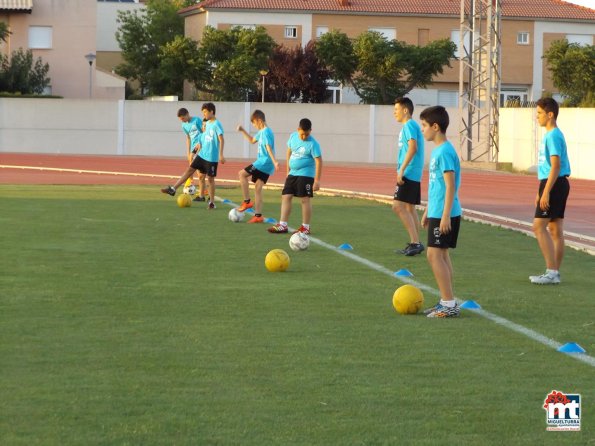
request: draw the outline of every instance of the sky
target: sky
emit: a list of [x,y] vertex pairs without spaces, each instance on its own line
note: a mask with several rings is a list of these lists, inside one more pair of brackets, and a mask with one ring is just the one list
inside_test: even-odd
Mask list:
[[569,3],[573,3],[579,5],[589,7],[595,9],[595,0],[563,0]]

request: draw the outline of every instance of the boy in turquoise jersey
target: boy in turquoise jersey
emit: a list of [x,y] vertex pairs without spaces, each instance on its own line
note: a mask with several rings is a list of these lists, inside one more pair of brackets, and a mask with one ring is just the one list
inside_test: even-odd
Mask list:
[[434,142],[436,146],[432,152],[429,167],[429,179],[428,202],[421,221],[421,225],[428,230],[427,257],[439,288],[440,294],[440,300],[435,306],[424,311],[427,316],[431,318],[457,317],[460,313],[460,308],[454,299],[453,286],[453,269],[448,249],[456,247],[460,224],[462,210],[458,197],[461,179],[459,158],[453,146],[447,139],[445,134],[449,124],[449,115],[443,106],[434,106],[426,109],[421,113],[422,131],[426,140]]
[[[190,116],[189,111],[185,108],[180,108],[177,113],[178,118],[182,123],[182,129],[186,136],[186,142],[187,154],[189,165],[192,163],[196,151],[200,149],[202,130],[202,119]],[[198,175],[198,192],[193,201],[205,201],[204,193],[205,185],[205,180],[204,175]],[[192,177],[189,177],[184,184],[185,187],[192,185]]]
[[247,223],[263,223],[262,211],[263,201],[262,190],[268,179],[279,166],[275,156],[274,135],[272,131],[266,124],[265,114],[260,110],[255,110],[251,116],[251,123],[258,131],[253,137],[240,125],[237,129],[252,144],[258,142],[258,153],[256,161],[238,172],[239,179],[243,194],[244,200],[238,211],[243,212],[253,207],[253,204],[250,199],[249,186],[249,177],[255,185],[255,199],[254,208],[255,214]]
[[394,110],[393,114],[396,120],[404,125],[399,134],[398,143],[399,150],[398,155],[396,185],[392,209],[402,221],[409,235],[410,241],[403,250],[397,251],[407,256],[413,256],[422,253],[425,247],[420,243],[419,230],[419,218],[415,207],[421,203],[421,180],[424,163],[424,141],[419,124],[412,119],[412,115],[414,108],[412,101],[408,98],[403,97],[395,100]]
[[309,119],[304,118],[300,120],[297,131],[291,134],[287,144],[287,167],[288,173],[282,193],[281,215],[280,222],[267,230],[272,233],[288,233],[288,219],[291,212],[292,200],[294,196],[301,198],[302,210],[302,224],[296,232],[310,234],[310,223],[312,211],[311,200],[314,191],[319,190],[322,167],[322,160],[320,144],[311,136],[312,125]]
[[541,98],[537,103],[537,122],[547,130],[539,147],[538,158],[538,178],[540,182],[535,202],[535,211],[533,225],[533,230],[546,264],[546,270],[544,274],[537,276],[530,276],[530,281],[535,284],[559,284],[561,280],[559,271],[564,255],[564,238],[563,225],[565,208],[570,188],[568,177],[571,172],[566,143],[564,136],[557,126],[557,119],[559,108],[558,104],[553,98]]
[[161,189],[161,192],[174,196],[178,187],[186,181],[197,169],[201,174],[206,175],[209,186],[209,198],[208,209],[215,209],[216,207],[213,201],[215,197],[215,179],[217,172],[218,162],[225,163],[225,159],[223,155],[224,145],[223,129],[220,123],[215,117],[216,109],[214,103],[204,103],[201,109],[206,122],[202,138],[200,150],[187,170],[173,186],[168,186]]

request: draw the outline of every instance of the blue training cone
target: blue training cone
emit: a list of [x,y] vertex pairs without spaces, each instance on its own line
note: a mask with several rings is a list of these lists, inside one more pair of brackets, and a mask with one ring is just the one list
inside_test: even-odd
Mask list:
[[251,208],[248,209],[247,208],[245,212],[252,214],[256,212]]
[[586,353],[586,350],[582,348],[579,344],[575,343],[566,343],[558,349],[559,352],[568,353]]
[[223,199],[222,202],[223,203],[227,204],[232,202],[230,201],[232,200],[227,199]]
[[401,269],[397,271],[393,274],[396,276],[413,277],[413,273],[406,269]]
[[353,248],[350,244],[346,243],[342,244],[337,248],[344,250],[353,250]]
[[277,222],[278,221],[274,219],[269,217],[270,218],[265,218],[264,221],[265,223],[272,224],[276,224]]
[[473,300],[467,300],[460,305],[460,308],[467,309],[481,309],[481,307],[478,303]]

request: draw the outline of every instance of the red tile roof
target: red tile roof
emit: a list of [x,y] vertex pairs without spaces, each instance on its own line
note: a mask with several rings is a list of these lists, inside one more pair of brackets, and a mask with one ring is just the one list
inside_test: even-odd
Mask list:
[[[180,11],[184,13],[204,9],[261,10],[306,12],[350,13],[362,13],[396,15],[451,15],[458,16],[460,12],[460,0],[315,0],[204,0],[198,4]],[[560,0],[502,0],[502,13],[504,17],[543,19],[577,20],[581,21],[590,20],[595,21],[595,9],[583,7]]]

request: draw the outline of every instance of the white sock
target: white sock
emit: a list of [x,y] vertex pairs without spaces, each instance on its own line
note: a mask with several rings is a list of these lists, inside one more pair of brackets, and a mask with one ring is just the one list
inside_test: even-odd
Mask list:
[[445,300],[441,299],[440,302],[440,304],[446,307],[453,308],[456,304],[455,300],[454,299],[450,300]]
[[550,269],[546,269],[546,274],[550,273],[555,274],[559,274],[559,271],[558,270]]
[[289,224],[285,221],[281,221],[278,223],[282,226],[286,226]]
[[310,225],[308,224],[302,223],[302,225],[305,229],[309,229],[310,227]]

